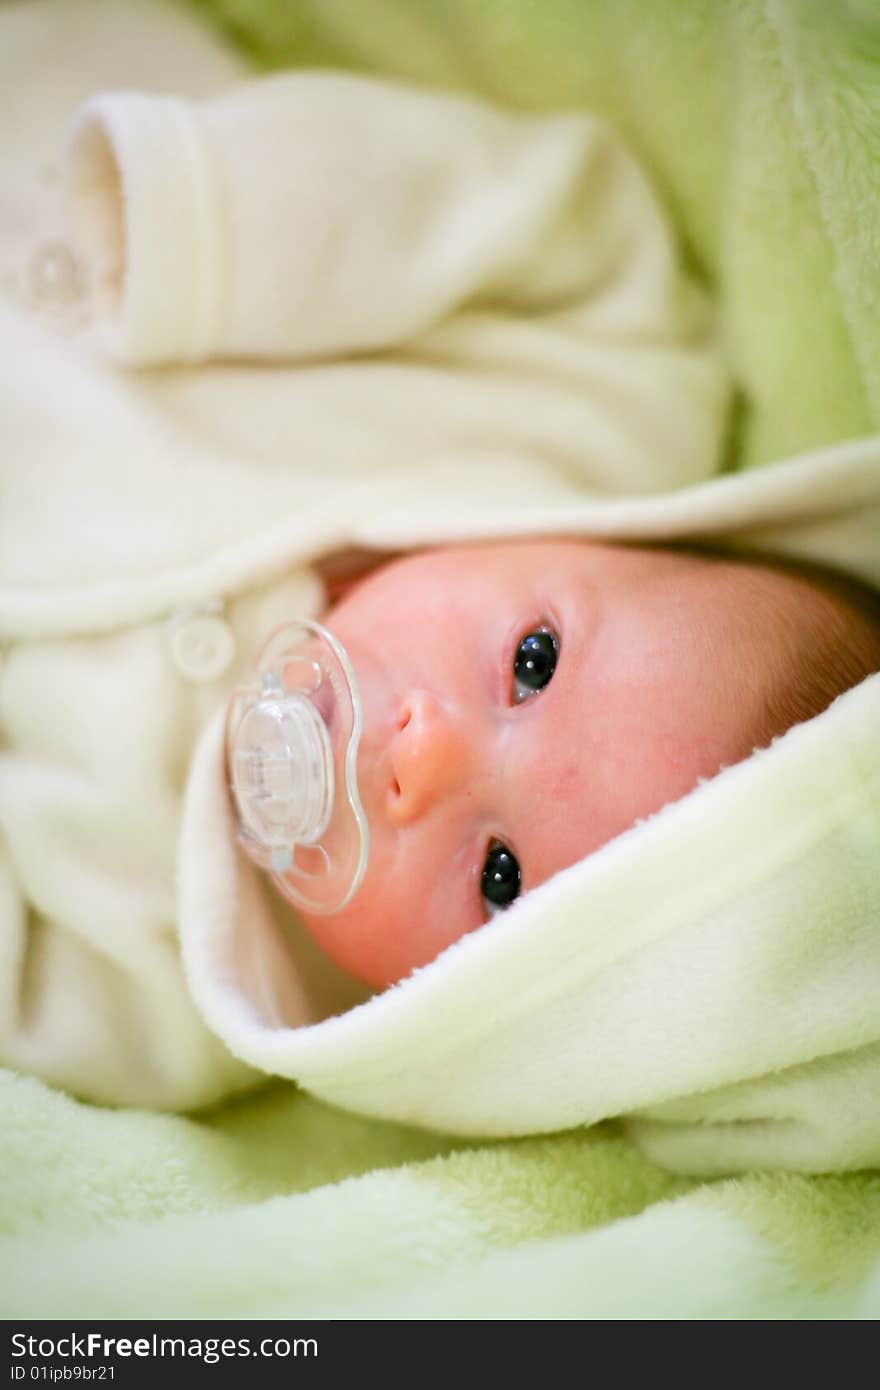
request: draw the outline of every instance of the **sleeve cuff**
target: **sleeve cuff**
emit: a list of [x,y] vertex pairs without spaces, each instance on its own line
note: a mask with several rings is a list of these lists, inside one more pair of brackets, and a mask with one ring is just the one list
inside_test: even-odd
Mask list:
[[80,108],[72,130],[68,168],[68,196],[74,238],[83,257],[94,300],[100,338],[113,357],[133,365],[153,365],[198,359],[208,355],[218,342],[221,277],[217,197],[208,157],[192,108],[179,99],[122,93],[97,96]]

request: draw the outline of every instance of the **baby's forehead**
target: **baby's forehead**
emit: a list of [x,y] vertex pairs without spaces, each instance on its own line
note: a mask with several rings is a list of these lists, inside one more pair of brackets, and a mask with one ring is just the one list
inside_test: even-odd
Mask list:
[[[439,616],[462,606],[476,615],[478,605],[538,592],[551,599],[555,590],[577,584],[613,603],[619,598],[672,631],[693,627],[694,634],[717,639],[720,648],[732,640],[740,650],[755,648],[781,627],[792,633],[820,621],[831,604],[825,591],[795,569],[772,560],[690,548],[610,543],[575,538],[535,537],[437,547],[394,559],[380,566],[355,587],[352,595],[363,618],[390,620],[396,612]],[[776,659],[784,660],[791,644],[782,644]]]
[[512,539],[439,547],[398,558],[380,571],[380,576],[389,587],[410,585],[422,578],[463,586],[481,580],[517,585],[530,578],[581,574],[587,571],[599,576],[603,573],[620,575],[627,570],[643,570],[655,563],[659,568],[669,564],[669,554],[644,548],[620,546],[573,538],[536,537]]

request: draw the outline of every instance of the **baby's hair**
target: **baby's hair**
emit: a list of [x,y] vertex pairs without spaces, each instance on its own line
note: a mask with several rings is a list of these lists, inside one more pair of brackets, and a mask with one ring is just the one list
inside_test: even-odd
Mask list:
[[776,613],[780,621],[778,677],[769,686],[760,741],[763,745],[794,725],[818,716],[839,696],[880,670],[880,592],[855,578],[815,563],[794,561],[784,557],[744,552],[702,551],[707,556],[750,565],[791,578],[811,590],[815,602],[796,609],[783,603]]
[[880,594],[853,579],[813,566],[796,566],[792,571],[811,585],[820,600],[813,610],[811,636],[803,645],[799,681],[781,685],[776,697],[776,709],[769,713],[785,727],[813,718],[824,711],[837,697],[880,670]]

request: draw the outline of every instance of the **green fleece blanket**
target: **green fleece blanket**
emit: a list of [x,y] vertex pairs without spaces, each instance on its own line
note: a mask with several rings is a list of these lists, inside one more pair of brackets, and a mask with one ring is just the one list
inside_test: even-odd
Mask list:
[[[350,1116],[280,1084],[215,1112],[190,1118],[95,1110],[24,1078],[2,1076],[0,1314],[9,1317],[471,1317],[854,1318],[880,1314],[880,1177],[867,1173],[810,1177],[780,1173],[703,1182],[675,1177],[650,1163],[612,1124],[542,1138],[477,1144]],[[880,363],[876,277],[880,239],[880,16],[865,3],[822,4],[819,0],[549,0],[538,8],[527,0],[310,0],[215,0],[202,4],[259,62],[355,67],[464,89],[527,108],[584,107],[613,117],[659,182],[697,265],[717,291],[742,402],[730,449],[730,467],[747,467],[878,430]]]
[[2,1078],[4,1225],[0,1283],[4,1317],[198,1317],[513,1318],[874,1317],[880,1307],[880,1176],[761,1176],[698,1185],[663,1172],[638,1153],[611,1125],[551,1137],[459,1148],[448,1138],[360,1120],[282,1086],[199,1119],[91,1110],[26,1079]]
[[869,0],[549,0],[539,5],[521,0],[305,0],[196,0],[257,62],[265,66],[341,66],[469,92],[525,110],[586,109],[611,119],[653,176],[697,265],[718,294],[732,368],[741,392],[741,415],[731,443],[730,466],[748,467],[877,430],[880,414],[880,345],[876,267],[880,253],[880,14]]

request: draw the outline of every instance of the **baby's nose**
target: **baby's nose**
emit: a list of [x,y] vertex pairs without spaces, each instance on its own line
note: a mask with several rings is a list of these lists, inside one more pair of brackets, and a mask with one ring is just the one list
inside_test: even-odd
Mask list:
[[459,715],[449,711],[429,691],[413,691],[403,704],[390,747],[393,781],[388,813],[395,824],[404,825],[418,818],[438,799],[466,782],[471,774],[469,743]]

